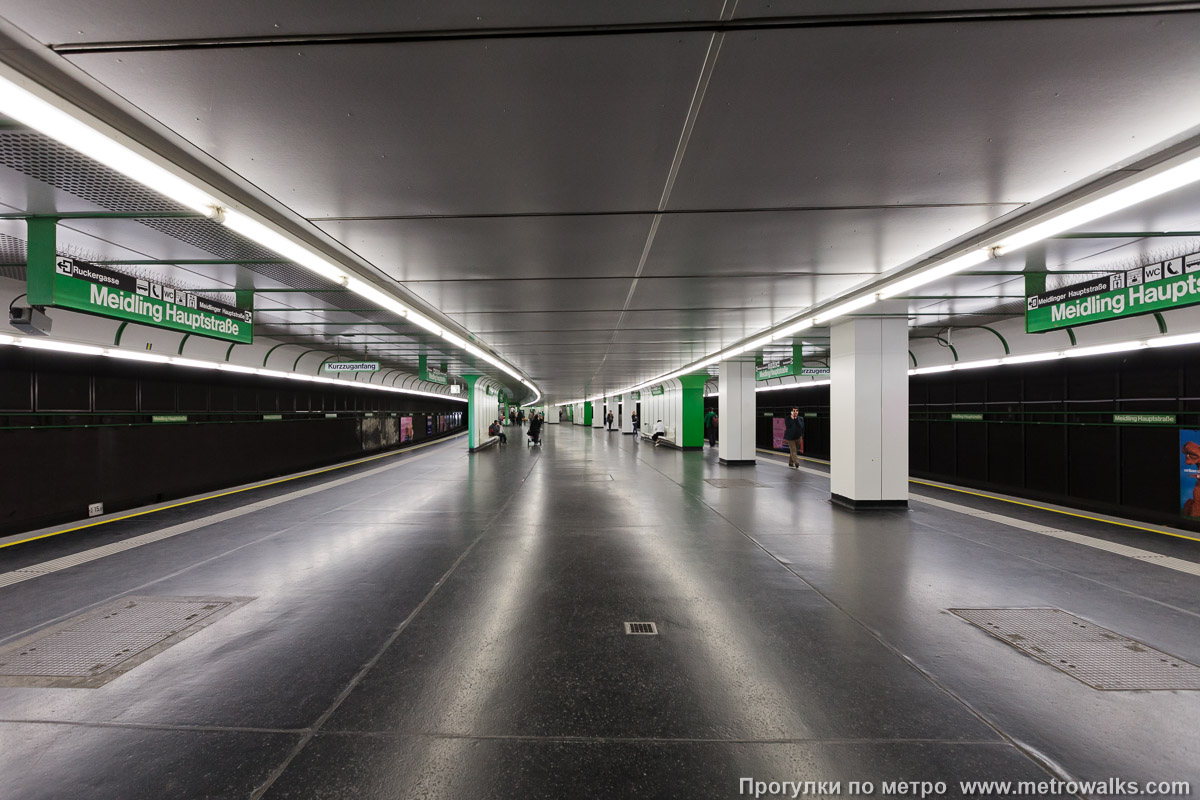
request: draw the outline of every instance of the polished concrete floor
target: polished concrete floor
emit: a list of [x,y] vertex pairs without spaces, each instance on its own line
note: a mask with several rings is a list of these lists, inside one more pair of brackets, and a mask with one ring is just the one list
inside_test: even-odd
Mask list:
[[[214,514],[219,520],[175,537],[0,588],[0,645],[124,595],[254,597],[248,604],[98,689],[0,688],[0,798],[83,798],[729,798],[745,796],[742,780],[831,782],[872,781],[946,781],[948,797],[962,796],[958,780],[1104,779],[1190,781],[1200,790],[1200,692],[1101,692],[1058,672],[947,613],[953,607],[1046,606],[1059,607],[1188,660],[1200,663],[1200,577],[916,502],[909,512],[852,513],[829,505],[827,478],[760,461],[757,467],[721,468],[713,452],[683,453],[605,431],[550,425],[542,448],[527,448],[518,433],[507,446],[467,456],[462,439],[398,457],[0,550],[0,574]],[[1053,525],[1200,560],[1200,545],[1054,515]],[[624,621],[654,621],[659,636],[625,636]],[[705,478],[747,478],[762,487],[715,488]],[[961,503],[971,498],[922,487],[920,492]],[[238,515],[247,503],[288,498]],[[1000,514],[1042,514],[1004,506]]]

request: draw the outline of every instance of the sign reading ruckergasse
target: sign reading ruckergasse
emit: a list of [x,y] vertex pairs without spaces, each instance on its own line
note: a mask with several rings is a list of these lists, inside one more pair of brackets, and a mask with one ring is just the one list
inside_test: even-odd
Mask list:
[[163,283],[124,274],[69,257],[60,257],[55,260],[52,277],[29,281],[29,301],[31,305],[60,307],[156,327],[182,331],[192,334],[241,343],[252,343],[253,312],[204,297]]

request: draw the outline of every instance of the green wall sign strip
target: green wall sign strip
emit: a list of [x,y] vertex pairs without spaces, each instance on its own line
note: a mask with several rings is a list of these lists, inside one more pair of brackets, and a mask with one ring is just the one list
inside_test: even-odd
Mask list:
[[380,367],[379,362],[363,362],[325,362],[323,366],[324,371],[337,373],[348,372],[374,372],[378,371]]
[[265,421],[275,421],[282,420],[283,418],[282,414],[264,414],[261,418]]
[[773,378],[790,376],[793,374],[791,362],[786,364],[779,364],[767,366],[756,370],[756,380],[760,381]]
[[30,260],[29,301],[31,305],[59,307],[140,324],[244,344],[252,343],[253,312],[216,301],[161,283],[123,274],[72,258],[61,257],[54,260],[51,275],[34,278],[32,272],[46,268]]
[[1042,292],[1027,298],[1026,317],[1026,332],[1035,333],[1200,304],[1200,252],[1166,261],[1116,273],[1097,279]]
[[187,415],[152,415],[152,422],[157,423],[181,423],[189,421]]
[[951,414],[951,420],[966,421],[982,421],[984,415],[981,413],[956,412]]
[[1114,423],[1125,424],[1164,424],[1175,425],[1178,417],[1174,414],[1126,414],[1114,414],[1112,420]]

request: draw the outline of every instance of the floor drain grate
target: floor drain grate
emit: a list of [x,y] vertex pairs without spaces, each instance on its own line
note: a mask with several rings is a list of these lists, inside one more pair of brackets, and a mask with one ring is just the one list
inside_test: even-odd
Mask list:
[[1012,646],[1096,689],[1112,691],[1125,690],[1200,690],[1200,666],[1176,657],[1056,608],[1000,608],[996,609],[948,609],[953,613]]
[[624,622],[625,634],[642,635],[658,635],[656,624],[652,622]]
[[246,603],[251,598],[139,597],[128,597],[120,601],[73,618],[0,649],[0,686],[90,688],[99,687],[195,633]]
[[767,488],[768,485],[759,483],[746,479],[721,479],[712,478],[703,480],[716,488],[724,489],[731,488]]

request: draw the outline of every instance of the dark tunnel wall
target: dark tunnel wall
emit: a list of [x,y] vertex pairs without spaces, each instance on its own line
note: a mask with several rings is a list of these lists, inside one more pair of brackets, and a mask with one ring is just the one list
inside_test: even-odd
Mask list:
[[[102,502],[106,513],[278,476],[464,431],[466,403],[367,390],[302,384],[289,380],[0,347],[0,536],[87,517],[88,504]],[[405,420],[412,420],[410,435]]]

